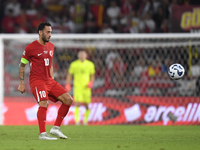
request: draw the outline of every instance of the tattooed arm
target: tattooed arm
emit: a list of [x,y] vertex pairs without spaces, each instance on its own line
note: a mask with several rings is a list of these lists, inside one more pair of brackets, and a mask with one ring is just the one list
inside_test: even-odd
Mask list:
[[19,74],[20,84],[18,88],[19,91],[23,94],[26,90],[24,83],[24,79],[25,69],[25,65],[27,65],[21,62],[19,65]]
[[53,79],[54,79],[54,75],[53,68],[53,63],[50,69],[50,74]]

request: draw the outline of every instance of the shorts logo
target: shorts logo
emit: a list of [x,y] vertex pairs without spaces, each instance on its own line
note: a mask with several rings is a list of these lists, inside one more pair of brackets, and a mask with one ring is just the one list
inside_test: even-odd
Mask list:
[[52,58],[53,56],[53,51],[50,51],[49,53]]

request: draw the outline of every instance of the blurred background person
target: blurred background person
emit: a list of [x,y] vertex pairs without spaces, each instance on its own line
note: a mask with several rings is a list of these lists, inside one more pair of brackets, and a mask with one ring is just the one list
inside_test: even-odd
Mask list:
[[98,27],[96,23],[96,21],[94,15],[90,10],[87,15],[84,27],[84,33],[97,33],[98,31]]
[[78,52],[78,59],[74,61],[70,64],[66,81],[66,85],[65,87],[68,92],[72,91],[71,90],[71,86],[70,84],[73,77],[73,91],[75,110],[75,122],[78,126],[80,123],[79,107],[81,106],[82,103],[84,105],[86,109],[83,122],[85,126],[86,125],[87,125],[90,111],[89,106],[88,106],[91,101],[92,91],[93,84],[95,77],[95,68],[94,63],[88,60],[87,59],[87,55],[86,51],[82,50]]
[[9,12],[11,8],[13,11],[13,16],[18,16],[20,14],[21,10],[21,4],[17,1],[19,0],[10,0],[12,1],[7,1],[9,2],[5,5],[4,14],[7,15],[11,12]]
[[107,13],[106,11],[108,18],[108,19],[112,28],[115,32],[118,31],[119,21],[120,14],[120,10],[119,5],[118,7],[116,1],[111,1],[110,3],[110,7],[107,8]]
[[3,17],[1,24],[1,29],[2,31],[0,32],[5,33],[14,33],[15,29],[14,28],[15,22],[16,24],[15,18],[13,14],[13,10],[11,9],[8,10],[8,15]]
[[74,23],[74,31],[77,33],[81,33],[83,32],[85,19],[84,17],[85,15],[85,5],[83,3],[82,4],[80,0],[76,0],[74,6],[73,4],[70,8],[70,14],[72,19]]

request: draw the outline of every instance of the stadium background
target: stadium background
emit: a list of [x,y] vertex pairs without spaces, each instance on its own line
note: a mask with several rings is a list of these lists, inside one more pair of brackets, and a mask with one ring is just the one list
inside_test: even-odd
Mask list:
[[[18,0],[1,1],[1,27],[1,38],[3,43],[4,69],[4,82],[3,101],[1,104],[2,119],[1,124],[8,125],[33,125],[37,124],[36,112],[38,107],[31,93],[28,82],[28,77],[29,67],[26,68],[26,84],[27,92],[22,96],[17,90],[19,82],[18,77],[18,65],[23,51],[28,43],[37,38],[37,35],[33,34],[33,36],[25,33],[36,33],[37,24],[42,21],[49,21],[52,25],[53,30],[52,41],[55,45],[54,64],[55,79],[64,87],[68,67],[71,62],[77,58],[76,53],[81,49],[87,50],[89,55],[89,59],[95,63],[96,69],[96,80],[94,84],[92,103],[90,104],[91,112],[89,119],[91,125],[98,124],[135,124],[158,125],[176,125],[199,124],[200,120],[199,85],[198,79],[200,74],[199,63],[199,42],[200,38],[194,36],[198,33],[200,26],[200,15],[197,2],[176,0],[178,1],[162,0],[163,1],[138,0],[116,0],[116,8],[111,7],[110,1],[90,0],[92,1],[43,0],[28,1]],[[180,63],[185,67],[186,71],[184,78],[178,81],[172,81],[167,74],[167,68],[174,62]],[[48,110],[47,119],[47,124],[51,124],[55,121],[55,116],[58,106],[51,103]],[[99,39],[93,39],[94,35],[87,39],[83,39],[79,34],[86,35],[89,33],[96,33],[97,37],[101,33],[106,34],[107,40]],[[62,124],[74,124],[73,113],[75,107],[72,106],[68,115]],[[173,38],[181,32],[192,32],[188,38]],[[167,114],[172,113],[178,117],[177,123],[172,122]],[[166,34],[171,33],[169,38],[152,38],[154,37]],[[77,36],[77,37],[69,40],[64,38],[59,38],[59,36]],[[135,34],[135,37],[124,39],[122,34],[127,36]],[[85,108],[81,106],[81,117],[83,117]],[[137,37],[136,33],[140,33],[144,35],[142,38]],[[135,45],[132,43],[142,43],[142,46]],[[113,38],[115,35],[122,37],[117,39]],[[96,5],[96,3],[101,3],[101,5]],[[58,38],[53,39],[54,35]]]

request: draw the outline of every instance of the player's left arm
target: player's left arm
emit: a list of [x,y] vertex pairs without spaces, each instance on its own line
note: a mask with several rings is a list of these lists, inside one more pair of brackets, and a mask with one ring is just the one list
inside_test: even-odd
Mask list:
[[92,63],[91,68],[91,70],[90,81],[94,82],[95,78],[95,67],[94,63]]
[[53,69],[53,65],[52,63],[50,70],[50,74],[53,79],[54,79],[54,74]]
[[95,74],[91,74],[93,75],[90,75],[90,81],[94,82],[95,78]]
[[91,74],[90,77],[90,82],[88,83],[88,87],[92,89],[95,78],[95,74]]
[[18,89],[22,94],[26,91],[25,83],[24,82],[25,67],[27,62],[28,64],[28,60],[27,60],[23,58],[22,58],[20,63],[19,66],[19,75],[20,83]]
[[90,78],[90,82],[88,83],[88,87],[91,88],[93,87],[94,79],[95,81],[95,67],[93,63],[92,63],[91,68],[90,72],[91,70]]

